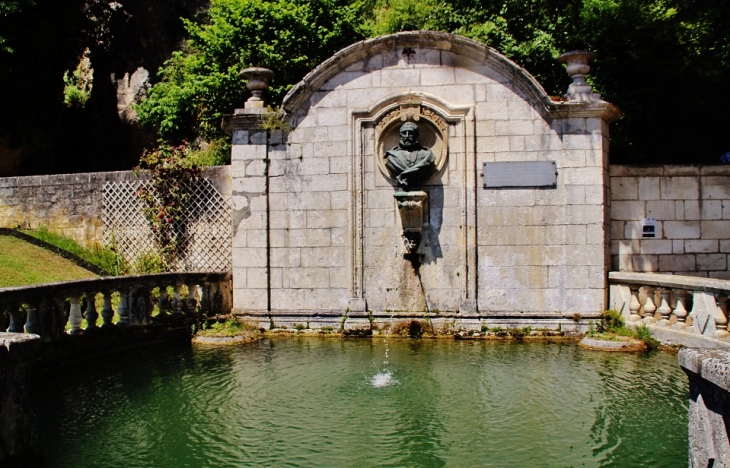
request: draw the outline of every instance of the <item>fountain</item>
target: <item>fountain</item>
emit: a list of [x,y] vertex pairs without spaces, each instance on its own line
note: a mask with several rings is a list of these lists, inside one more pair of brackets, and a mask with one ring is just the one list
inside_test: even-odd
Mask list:
[[[608,253],[604,232],[606,215],[607,124],[619,116],[617,109],[586,89],[584,77],[589,68],[575,61],[588,56],[570,55],[568,67],[576,80],[566,101],[554,102],[528,73],[490,48],[465,38],[443,33],[418,31],[380,37],[345,49],[315,69],[284,98],[278,114],[266,113],[260,100],[226,117],[224,127],[233,137],[232,166],[234,313],[256,320],[264,326],[309,323],[314,327],[377,328],[394,320],[431,320],[438,327],[478,330],[484,325],[573,329],[582,330],[606,308]],[[261,100],[263,78],[253,85]]]

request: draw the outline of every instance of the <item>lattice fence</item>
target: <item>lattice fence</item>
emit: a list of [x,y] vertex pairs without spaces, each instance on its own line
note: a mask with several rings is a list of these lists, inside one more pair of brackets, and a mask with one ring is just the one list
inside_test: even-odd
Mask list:
[[[173,271],[229,271],[232,267],[231,210],[229,201],[220,194],[209,180],[201,179],[197,182],[192,182],[190,187],[191,199],[181,219],[175,223],[175,232],[186,232],[185,247],[178,257],[177,263],[168,267]],[[154,254],[158,249],[155,238],[142,212],[143,204],[136,192],[144,185],[149,187],[149,182],[140,180],[134,181],[107,182],[104,187],[103,219],[105,227],[105,240],[107,247],[112,245],[133,267],[143,254]]]

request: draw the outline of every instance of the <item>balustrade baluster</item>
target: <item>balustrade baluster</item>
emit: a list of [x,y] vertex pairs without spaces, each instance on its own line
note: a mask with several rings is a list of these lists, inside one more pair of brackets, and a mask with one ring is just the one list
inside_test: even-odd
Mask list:
[[682,328],[682,329],[687,327],[686,320],[688,313],[686,306],[687,291],[683,290],[676,291],[676,301],[675,308],[673,312],[677,319],[677,323],[673,324],[675,328]]
[[652,322],[656,321],[654,314],[656,312],[657,308],[655,304],[655,299],[654,295],[655,291],[655,288],[650,286],[645,286],[646,294],[646,300],[643,307],[644,315],[644,321],[651,323]]
[[716,311],[714,315],[716,328],[715,337],[721,339],[726,339],[730,334],[727,330],[728,326],[727,306],[728,298],[720,293],[715,293],[714,295],[716,303]]
[[82,319],[83,319],[81,311],[80,302],[80,296],[74,295],[69,298],[70,306],[70,310],[68,322],[70,324],[70,328],[67,332],[71,335],[77,335],[82,332],[81,327]]
[[119,291],[120,296],[120,300],[119,304],[117,308],[117,313],[119,316],[118,326],[129,326],[129,314],[130,312],[128,303],[129,289],[125,288]]
[[661,320],[660,325],[668,325],[670,317],[672,310],[669,304],[670,290],[666,288],[660,288],[659,291],[661,297],[660,304],[657,310],[661,315]]
[[210,282],[206,282],[201,285],[200,311],[200,312],[203,317],[207,317],[210,312]]
[[182,302],[180,296],[181,283],[176,283],[174,287],[174,292],[172,302],[173,314],[178,315],[182,313]]
[[96,303],[95,305],[96,296],[96,293],[86,293],[87,307],[85,313],[85,318],[87,322],[87,330],[92,330],[97,328],[97,321],[99,314],[96,309]]
[[33,303],[28,303],[26,309],[27,315],[26,322],[23,330],[27,333],[40,334],[40,326],[38,322],[37,311],[37,306]]
[[188,295],[186,303],[187,314],[194,315],[197,304],[195,297],[196,292],[197,288],[197,285],[193,283],[187,283]]
[[166,316],[169,305],[169,302],[167,294],[167,287],[164,285],[159,285],[159,295],[157,303],[158,308],[159,312],[158,317],[159,318]]
[[640,312],[641,304],[639,299],[640,289],[639,285],[630,284],[629,286],[631,293],[631,299],[629,304],[630,316],[630,321],[637,321],[641,320]]
[[103,291],[103,306],[102,310],[100,314],[103,320],[101,328],[109,328],[114,326],[113,323],[114,310],[113,310],[111,302],[112,296],[112,291]]
[[9,315],[9,324],[7,332],[12,333],[23,333],[23,325],[21,319],[21,315],[18,304],[11,303],[8,311]]

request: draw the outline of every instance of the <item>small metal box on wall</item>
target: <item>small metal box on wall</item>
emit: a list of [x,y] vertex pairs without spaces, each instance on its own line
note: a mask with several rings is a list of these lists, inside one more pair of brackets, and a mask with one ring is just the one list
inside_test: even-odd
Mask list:
[[656,238],[656,218],[643,218],[642,223],[642,238]]

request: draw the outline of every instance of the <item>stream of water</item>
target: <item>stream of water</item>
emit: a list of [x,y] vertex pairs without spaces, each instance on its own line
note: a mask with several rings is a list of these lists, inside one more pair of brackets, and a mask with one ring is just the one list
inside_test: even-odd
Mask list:
[[656,352],[645,354],[613,354],[583,350],[574,344],[392,339],[383,338],[342,340],[307,338],[268,339],[244,346],[208,348],[174,344],[133,351],[43,376],[33,393],[40,445],[49,467],[230,467],[234,466],[307,467],[567,467],[571,466],[662,467],[687,466],[687,382],[672,353]]

